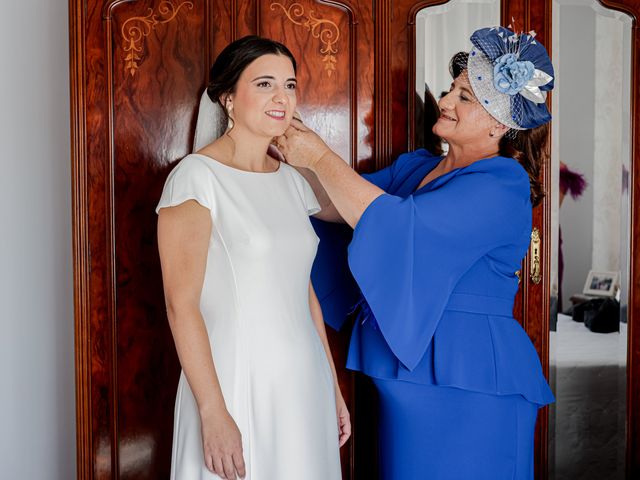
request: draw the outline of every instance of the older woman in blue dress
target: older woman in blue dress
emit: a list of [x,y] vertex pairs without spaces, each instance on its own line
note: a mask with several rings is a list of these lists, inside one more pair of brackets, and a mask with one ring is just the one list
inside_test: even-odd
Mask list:
[[[533,437],[538,408],[554,401],[534,348],[523,329],[512,317],[513,303],[518,287],[517,271],[528,248],[532,225],[531,209],[543,198],[538,176],[545,150],[550,115],[545,104],[546,92],[553,88],[553,68],[546,51],[532,33],[516,34],[502,27],[479,29],[471,38],[473,49],[452,59],[451,70],[454,78],[449,93],[440,100],[441,115],[432,130],[449,143],[449,152],[439,158],[422,149],[402,155],[388,168],[370,175],[359,176],[315,134],[297,122],[276,142],[289,163],[312,171],[317,178],[315,187],[323,209],[320,218],[345,222],[355,230],[348,251],[348,264],[362,295],[350,347],[348,367],[372,377],[379,393],[381,475],[385,479],[533,479]],[[323,277],[313,282],[322,291]]]

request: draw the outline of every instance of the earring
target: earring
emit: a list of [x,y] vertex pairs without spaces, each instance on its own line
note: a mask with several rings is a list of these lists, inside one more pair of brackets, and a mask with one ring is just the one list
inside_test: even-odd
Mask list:
[[225,105],[226,107],[226,112],[228,121],[227,126],[227,130],[231,130],[233,128],[234,124],[233,118],[231,117],[231,113],[233,109],[232,101],[228,100],[227,100]]

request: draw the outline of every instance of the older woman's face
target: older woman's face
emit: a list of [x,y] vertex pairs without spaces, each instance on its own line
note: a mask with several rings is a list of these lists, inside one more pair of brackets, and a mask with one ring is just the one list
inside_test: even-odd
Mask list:
[[472,91],[466,70],[453,81],[449,93],[439,100],[440,115],[432,130],[437,135],[444,139],[450,144],[476,144],[480,146],[485,143],[490,143],[493,139],[489,135],[496,123],[479,102]]

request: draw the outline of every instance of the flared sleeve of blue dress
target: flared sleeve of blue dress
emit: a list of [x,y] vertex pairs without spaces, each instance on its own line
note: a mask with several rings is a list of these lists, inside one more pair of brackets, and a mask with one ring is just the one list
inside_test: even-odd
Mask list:
[[311,273],[311,280],[322,310],[324,321],[335,330],[340,330],[344,324],[349,312],[358,300],[360,292],[349,270],[347,258],[347,249],[352,237],[352,229],[347,225],[321,221],[311,217],[311,222],[317,235],[320,240]]

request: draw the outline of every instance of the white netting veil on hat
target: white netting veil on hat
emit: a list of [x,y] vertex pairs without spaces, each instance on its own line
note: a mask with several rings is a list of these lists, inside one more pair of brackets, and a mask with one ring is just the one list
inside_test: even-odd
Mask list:
[[511,96],[500,92],[494,87],[494,67],[492,62],[478,49],[474,47],[469,53],[467,65],[468,75],[470,84],[479,102],[488,113],[495,119],[504,125],[515,130],[523,130],[523,128],[516,123],[515,119],[520,118],[520,111],[511,101]]

